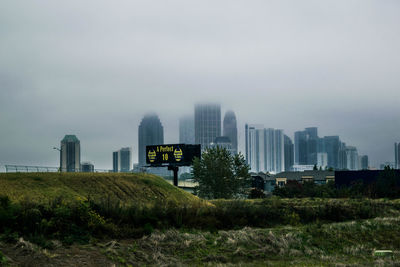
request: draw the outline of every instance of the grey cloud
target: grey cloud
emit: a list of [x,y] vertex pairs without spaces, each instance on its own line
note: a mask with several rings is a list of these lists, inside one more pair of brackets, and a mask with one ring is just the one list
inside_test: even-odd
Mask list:
[[[292,137],[293,132],[308,126],[318,126],[322,135],[339,134],[345,142],[356,145],[361,152],[369,155],[374,165],[392,160],[392,143],[400,140],[399,106],[400,32],[399,2],[394,0],[382,1],[294,1],[117,1],[70,1],[66,2],[5,0],[0,5],[0,164],[8,163],[58,165],[58,155],[50,149],[67,133],[77,134],[82,143],[82,159],[93,161],[98,168],[110,168],[112,151],[124,146],[131,146],[137,151],[137,128],[142,116],[149,111],[156,111],[164,124],[166,142],[178,141],[178,117],[193,113],[194,102],[209,100],[222,102],[223,109],[234,109],[239,123],[239,134],[243,136],[244,123],[261,123],[269,127],[281,128]],[[243,149],[243,138],[239,137],[239,148]]]

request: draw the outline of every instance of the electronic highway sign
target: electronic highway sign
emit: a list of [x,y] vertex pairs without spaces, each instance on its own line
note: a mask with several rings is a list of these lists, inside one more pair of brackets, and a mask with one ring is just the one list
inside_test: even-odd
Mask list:
[[188,166],[192,165],[194,157],[201,158],[201,149],[200,145],[178,144],[167,144],[165,145],[154,145],[146,146],[146,163],[151,166]]

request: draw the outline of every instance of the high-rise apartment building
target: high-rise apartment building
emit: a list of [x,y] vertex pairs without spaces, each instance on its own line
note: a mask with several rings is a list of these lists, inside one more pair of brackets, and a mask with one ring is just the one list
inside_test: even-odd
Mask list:
[[233,154],[237,154],[238,150],[238,142],[237,123],[235,113],[232,111],[227,111],[225,114],[223,122],[223,136],[225,136],[229,138],[231,142],[232,146],[232,150]]
[[359,156],[359,169],[362,170],[368,170],[369,168],[369,159],[367,155],[362,155],[364,156]]
[[116,152],[113,152],[113,172],[117,172],[119,171],[118,166],[118,151],[114,151]]
[[94,172],[94,165],[90,162],[82,162],[81,167],[81,172]]
[[307,135],[305,131],[298,131],[293,135],[295,136],[294,140],[295,144],[295,164],[298,165],[307,165]]
[[352,146],[346,146],[345,150],[346,156],[346,169],[351,170],[358,170],[358,155],[357,148]]
[[113,171],[116,172],[129,172],[132,168],[133,170],[132,157],[132,149],[128,147],[124,148],[121,148],[120,150],[113,152]]
[[271,171],[276,173],[283,172],[285,169],[284,147],[284,134],[283,130],[279,129],[278,129],[274,131],[274,146],[273,151],[275,159],[274,165]]
[[194,121],[194,117],[192,116],[186,116],[179,119],[179,143],[184,144],[194,144],[195,142],[195,138]]
[[[263,126],[259,125],[250,125],[246,124],[245,127],[245,142],[246,163],[251,167],[249,168],[253,171],[259,172],[260,166],[259,167],[260,158],[259,147],[260,133],[263,132]],[[261,154],[262,158],[265,155],[264,148],[262,148],[262,152]],[[262,137],[261,139],[263,143],[264,142],[264,138]],[[260,161],[264,162],[264,158]],[[260,146],[264,147],[264,145]]]
[[291,171],[293,167],[294,163],[294,145],[291,139],[286,135],[284,135],[284,151],[285,167],[285,171]]
[[323,151],[327,153],[328,162],[327,166],[336,169],[340,168],[339,167],[339,151],[341,146],[341,142],[339,138],[339,136],[325,136],[323,139],[324,147]]
[[146,146],[151,145],[157,145],[164,144],[164,140],[163,127],[159,118],[156,114],[146,114],[140,124],[138,130],[139,134],[138,137],[139,167],[146,166]]
[[270,128],[266,129],[259,125],[246,125],[245,127],[246,141],[246,160],[253,172],[271,172],[275,173],[282,172],[285,168],[285,160],[284,137],[283,130],[277,130]]
[[79,172],[80,170],[80,158],[81,154],[80,149],[80,142],[76,136],[74,135],[65,135],[61,142],[60,155],[60,163],[61,171],[64,172]]
[[195,126],[195,143],[201,145],[202,150],[210,146],[211,143],[213,143],[216,137],[221,136],[221,108],[219,104],[195,104],[195,114],[194,118]]
[[328,166],[328,154],[325,152],[319,152],[321,153],[317,153],[317,162],[316,166],[321,168],[324,169]]
[[317,156],[319,144],[318,131],[317,127],[308,127],[303,131],[299,131],[295,132],[295,160],[296,164],[303,165],[312,165],[317,164]]

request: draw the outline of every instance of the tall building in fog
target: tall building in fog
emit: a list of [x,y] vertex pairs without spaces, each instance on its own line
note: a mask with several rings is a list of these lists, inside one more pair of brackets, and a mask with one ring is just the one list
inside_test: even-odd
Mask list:
[[[259,125],[250,125],[246,124],[245,127],[245,149],[246,163],[250,166],[250,170],[258,172],[260,168],[259,164],[260,160],[260,153],[258,153],[259,149],[258,145],[259,141],[259,135],[256,131],[263,130],[263,126]],[[262,147],[262,156],[264,156],[264,150]],[[264,162],[264,158],[260,161]],[[262,143],[264,141],[263,137],[262,139]],[[260,146],[264,147],[263,145]]]
[[317,127],[308,127],[303,131],[299,131],[295,132],[295,160],[296,164],[301,165],[312,165],[317,164],[317,158],[319,143],[318,131]]
[[202,149],[209,147],[211,143],[213,143],[216,137],[221,136],[221,108],[219,104],[195,104],[195,114],[194,118],[195,128],[195,143],[200,144]]
[[132,168],[133,170],[132,155],[132,149],[128,147],[124,148],[121,148],[120,150],[113,152],[113,171],[116,172],[129,172]]
[[231,142],[232,146],[232,153],[235,154],[238,152],[238,142],[237,123],[235,113],[232,111],[227,111],[225,114],[223,122],[223,136],[225,136],[229,138]]
[[81,154],[80,149],[80,142],[76,136],[74,135],[65,135],[61,142],[60,155],[60,163],[61,171],[66,172],[79,172],[80,170],[80,158]]
[[346,169],[351,170],[358,170],[358,152],[356,147],[350,146],[346,146],[345,150],[346,158]]
[[142,120],[139,126],[138,131],[139,132],[138,137],[139,166],[146,166],[146,146],[151,145],[155,145],[164,144],[164,140],[163,127],[159,118],[156,114],[146,114]]
[[285,167],[285,171],[291,171],[294,164],[294,145],[291,139],[286,135],[284,135],[284,151]]
[[339,153],[341,145],[341,140],[340,142],[339,136],[326,136],[323,138],[324,146],[324,150],[327,154],[327,158],[328,162],[327,166],[336,169],[340,168],[339,167]]
[[362,155],[364,156],[359,156],[359,169],[362,170],[368,170],[369,168],[369,159],[367,155]]
[[284,134],[283,130],[279,129],[275,130],[274,131],[274,139],[273,156],[275,159],[273,169],[272,167],[271,172],[280,173],[278,172],[283,172],[285,169],[284,147]]
[[307,165],[307,136],[305,132],[303,131],[297,131],[294,136],[295,136],[294,140],[295,144],[295,164],[298,165]]
[[195,142],[194,120],[193,116],[186,116],[179,119],[179,143],[184,144],[194,144]]
[[395,156],[395,169],[400,169],[400,143],[396,143],[394,144]]
[[285,167],[285,160],[284,137],[283,130],[277,130],[270,128],[266,129],[259,125],[250,125],[246,124],[245,128],[246,150],[246,160],[253,172],[271,172],[276,173],[284,171]]

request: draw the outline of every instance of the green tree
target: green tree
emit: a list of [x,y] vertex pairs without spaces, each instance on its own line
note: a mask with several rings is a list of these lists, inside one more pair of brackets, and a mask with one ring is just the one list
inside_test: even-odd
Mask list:
[[229,151],[224,148],[217,147],[206,149],[202,154],[202,159],[195,158],[192,171],[194,180],[200,184],[195,188],[195,192],[201,197],[209,199],[228,198],[241,198],[247,195],[250,185],[251,177],[249,173],[249,167],[246,163],[242,154],[231,155]]
[[400,177],[399,177],[394,169],[390,168],[390,166],[385,166],[384,169],[379,176],[376,183],[376,193],[377,197],[381,197],[398,198],[400,195]]

